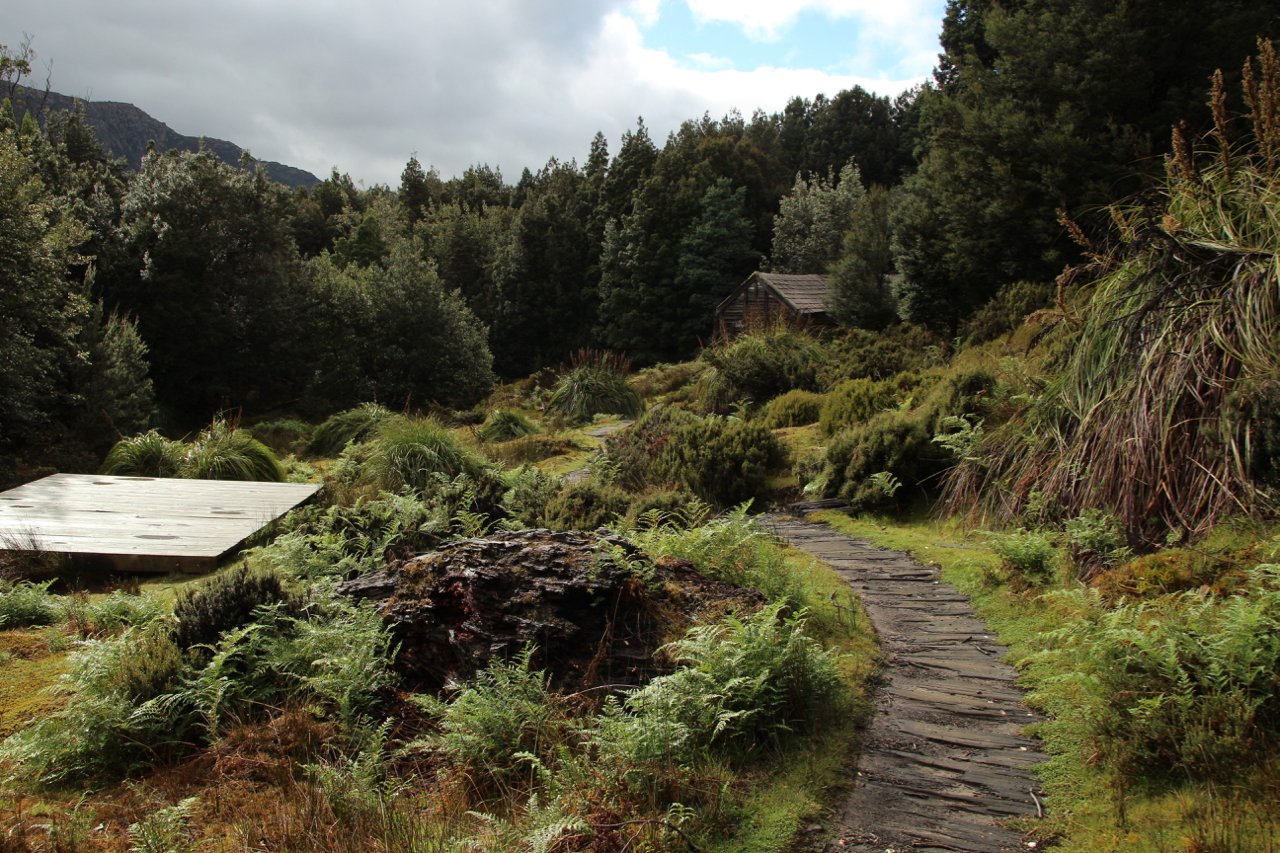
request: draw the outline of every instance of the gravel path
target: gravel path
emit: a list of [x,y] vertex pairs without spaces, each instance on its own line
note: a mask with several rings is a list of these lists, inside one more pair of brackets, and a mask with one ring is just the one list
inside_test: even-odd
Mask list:
[[1045,758],[1035,741],[1020,734],[1023,727],[1037,719],[1025,706],[1012,669],[1000,660],[1005,650],[972,611],[969,600],[939,578],[937,568],[921,566],[905,554],[884,550],[836,532],[828,526],[779,516],[770,522],[776,533],[800,549],[831,565],[859,594],[878,633],[885,661],[876,693],[876,710],[865,737],[853,788],[832,822],[827,850],[885,853],[889,851],[1009,851],[1030,849],[1021,835],[1000,825],[1002,818],[1037,815],[1041,809],[1031,767]]

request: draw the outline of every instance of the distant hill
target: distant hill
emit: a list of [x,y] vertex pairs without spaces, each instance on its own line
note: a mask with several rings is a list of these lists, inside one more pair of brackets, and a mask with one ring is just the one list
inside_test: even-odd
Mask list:
[[[93,128],[100,143],[111,155],[125,160],[131,169],[137,170],[150,142],[154,141],[158,149],[192,151],[199,150],[202,138],[182,135],[132,104],[106,101],[83,101],[65,95],[18,86],[14,98],[14,107],[19,119],[28,111],[39,113],[42,103],[45,113],[76,109],[77,102],[82,105],[86,119]],[[264,167],[270,179],[290,187],[317,185],[321,180],[309,172],[292,166],[254,159]],[[210,137],[203,137],[204,147],[229,165],[238,166],[244,149],[231,142]]]

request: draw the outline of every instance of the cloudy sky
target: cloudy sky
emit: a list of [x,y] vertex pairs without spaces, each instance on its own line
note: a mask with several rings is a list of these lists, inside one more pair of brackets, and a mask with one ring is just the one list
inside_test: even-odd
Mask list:
[[225,138],[250,149],[256,156],[308,169],[323,177],[334,165],[360,182],[395,184],[410,154],[449,177],[478,162],[496,166],[513,182],[525,166],[536,169],[551,157],[584,159],[593,134],[603,130],[614,152],[620,135],[642,115],[656,143],[685,119],[737,109],[748,116],[757,108],[776,112],[794,95],[834,94],[855,84],[890,97],[926,77],[936,61],[943,0],[408,0],[6,0],[0,42],[14,48],[27,33],[38,56],[33,85],[42,85],[50,62],[53,90],[88,99],[132,102],[181,133]]

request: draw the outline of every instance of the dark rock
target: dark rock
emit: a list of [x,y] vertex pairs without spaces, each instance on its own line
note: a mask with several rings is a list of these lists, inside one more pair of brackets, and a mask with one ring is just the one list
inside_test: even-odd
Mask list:
[[400,562],[341,584],[340,593],[375,602],[399,645],[396,667],[411,689],[438,689],[452,680],[466,680],[495,658],[510,658],[531,642],[540,650],[535,665],[547,669],[557,687],[571,688],[610,683],[639,684],[663,669],[655,653],[661,644],[681,634],[694,616],[712,606],[727,610],[759,607],[758,595],[702,577],[687,561],[665,560],[653,567],[631,542],[609,535],[531,530],[507,532],[445,544],[438,551]]

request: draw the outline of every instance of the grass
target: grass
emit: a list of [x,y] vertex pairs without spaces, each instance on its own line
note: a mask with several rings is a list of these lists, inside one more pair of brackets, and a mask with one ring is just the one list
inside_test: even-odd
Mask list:
[[[1052,758],[1037,770],[1046,794],[1046,819],[1039,830],[1043,839],[1054,836],[1064,853],[1102,851],[1264,851],[1280,849],[1274,839],[1280,837],[1280,812],[1256,798],[1242,796],[1243,777],[1236,786],[1184,783],[1158,788],[1139,783],[1126,789],[1122,812],[1117,805],[1115,782],[1094,759],[1071,719],[1038,724],[1032,731],[1043,738]],[[943,579],[971,598],[979,615],[1010,650],[1007,659],[1019,672],[1022,685],[1057,703],[1070,704],[1071,696],[1063,691],[1061,673],[1032,665],[1032,656],[1047,648],[1047,635],[1062,627],[1065,616],[1036,590],[1012,587],[997,580],[1003,575],[1002,560],[983,543],[983,538],[953,522],[916,519],[891,521],[869,516],[851,518],[833,510],[814,514],[842,532],[887,548],[909,552],[919,561],[940,566]]]
[[67,669],[67,652],[50,652],[43,630],[26,630],[0,631],[0,739],[4,738],[40,717],[57,710],[62,704],[62,699],[47,692]]

